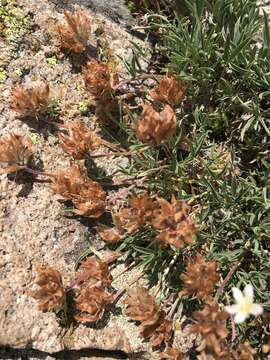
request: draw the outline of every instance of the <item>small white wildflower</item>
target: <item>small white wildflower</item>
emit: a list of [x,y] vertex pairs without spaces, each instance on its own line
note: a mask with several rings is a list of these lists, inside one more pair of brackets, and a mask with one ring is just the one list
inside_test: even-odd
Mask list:
[[235,304],[233,305],[227,306],[225,307],[225,311],[229,313],[234,315],[235,323],[239,324],[243,322],[251,315],[257,316],[263,313],[263,306],[254,303],[254,293],[253,288],[251,284],[247,284],[244,289],[242,294],[242,292],[238,289],[239,288],[233,287],[232,292],[233,290],[233,296],[235,300]]

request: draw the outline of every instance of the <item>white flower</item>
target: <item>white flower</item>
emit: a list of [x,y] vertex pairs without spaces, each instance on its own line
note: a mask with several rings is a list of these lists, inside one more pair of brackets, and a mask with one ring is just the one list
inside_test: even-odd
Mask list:
[[235,300],[235,304],[230,306],[225,306],[225,311],[229,313],[234,315],[235,323],[239,324],[243,322],[251,315],[257,316],[261,314],[262,314],[263,310],[262,306],[253,302],[254,300],[254,295],[253,288],[251,284],[247,284],[244,289],[242,293],[238,288],[234,287],[232,288],[233,294],[233,296]]

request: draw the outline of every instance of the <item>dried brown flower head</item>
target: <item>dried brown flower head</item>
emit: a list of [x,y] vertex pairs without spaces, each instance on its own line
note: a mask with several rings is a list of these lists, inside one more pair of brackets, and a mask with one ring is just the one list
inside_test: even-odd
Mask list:
[[97,280],[95,281],[100,281],[104,286],[108,286],[110,285],[112,280],[111,279],[109,275],[109,270],[108,265],[100,260],[96,257],[95,256],[91,256],[81,263],[79,270],[81,270],[76,273],[75,278],[77,283],[82,283],[86,281],[90,278]]
[[185,356],[179,349],[175,348],[169,348],[160,354],[160,358],[163,360],[167,359],[168,360],[185,360],[186,358]]
[[76,208],[75,213],[86,216],[94,218],[100,217],[103,213],[105,209],[105,203],[106,195],[99,184],[88,177],[85,170],[75,165],[74,165],[65,171],[58,172],[53,179],[52,188],[54,192],[60,195],[65,199],[72,201]]
[[257,357],[256,356],[256,351],[251,347],[249,343],[245,342],[247,343],[241,344],[239,344],[237,348],[233,353],[233,359],[238,360],[254,360],[259,358]]
[[139,328],[142,337],[149,339],[151,346],[155,348],[161,346],[165,342],[169,341],[172,335],[172,321],[165,319],[165,314],[163,310],[161,310],[154,297],[148,293],[147,289],[138,285],[137,287],[128,291],[128,296],[124,302],[127,306],[126,313],[132,320],[138,321],[141,323]]
[[171,338],[173,333],[173,324],[171,320],[165,319],[163,317],[164,314],[160,313],[159,324],[153,332],[152,331],[152,327],[144,327],[144,328],[142,332],[145,338],[148,338],[148,333],[150,337],[149,341],[152,347],[155,348],[159,348],[163,344],[170,341]]
[[147,289],[138,285],[137,287],[129,290],[128,295],[124,302],[127,306],[126,313],[132,320],[139,321],[144,325],[151,325],[156,324],[159,319],[159,315],[160,307],[156,302],[155,298],[149,294]]
[[84,78],[86,87],[90,94],[96,99],[107,99],[111,98],[113,91],[113,87],[119,82],[118,75],[113,68],[111,68],[109,64],[104,62],[100,62],[94,59],[90,60],[85,67],[84,74]]
[[12,92],[12,97],[11,108],[22,116],[27,117],[37,118],[41,114],[47,111],[48,106],[50,99],[50,90],[48,82],[28,88],[19,86],[14,88]]
[[113,296],[105,291],[102,287],[95,284],[95,280],[91,283],[90,281],[85,287],[81,288],[75,300],[76,308],[80,313],[74,317],[76,320],[84,323],[87,322],[94,322],[99,320],[103,315],[106,306],[113,301]]
[[88,15],[84,10],[80,9],[76,9],[73,13],[66,11],[64,13],[66,22],[60,22],[57,27],[57,31],[60,37],[61,45],[62,48],[68,49],[76,53],[82,53],[86,48],[89,38],[91,31],[91,21]]
[[39,290],[29,292],[30,296],[39,301],[38,308],[43,311],[48,311],[53,310],[61,305],[63,299],[65,295],[65,291],[63,287],[61,275],[58,271],[51,267],[41,266],[37,268],[38,279],[37,277],[36,283],[40,286]]
[[122,238],[122,237],[119,232],[116,228],[109,228],[101,225],[97,227],[97,232],[103,241],[110,243],[114,243],[119,242]]
[[159,83],[150,94],[153,99],[158,102],[166,103],[172,106],[173,107],[178,106],[181,102],[185,94],[186,90],[186,85],[183,81],[179,80],[178,80],[173,76],[164,76]]
[[61,133],[59,135],[60,144],[64,151],[71,155],[74,159],[79,160],[83,159],[90,150],[94,150],[98,148],[102,142],[101,138],[87,128],[83,122],[79,121],[74,121],[60,127],[67,131],[67,134]]
[[162,198],[158,198],[157,200],[160,206],[159,209],[154,211],[153,215],[152,226],[158,230],[161,230],[157,238],[162,244],[167,245],[172,245],[178,248],[182,248],[186,244],[190,244],[193,242],[193,238],[196,234],[198,230],[195,224],[191,219],[188,214],[189,208],[186,203],[182,201],[178,201],[173,197],[170,203]]
[[133,212],[136,216],[138,218],[138,222],[140,226],[142,226],[147,223],[147,224],[151,223],[154,211],[158,208],[158,204],[156,200],[153,199],[146,193],[143,194],[136,197],[132,197],[129,199],[129,203]]
[[219,281],[220,277],[216,270],[217,266],[215,261],[207,262],[204,259],[201,255],[196,255],[195,259],[191,259],[188,263],[185,274],[181,275],[181,278],[184,283],[185,289],[185,293],[190,295],[194,294],[197,297],[202,299],[207,300],[211,299],[211,297],[215,284]]
[[165,105],[164,109],[159,113],[155,111],[151,105],[145,105],[141,116],[138,122],[135,130],[137,136],[142,142],[147,143],[158,145],[167,140],[173,135],[175,134],[176,128],[176,118],[175,114],[173,110],[169,105]]
[[225,322],[228,318],[228,314],[224,311],[220,311],[217,304],[206,304],[203,310],[195,312],[194,317],[197,321],[197,324],[190,326],[190,333],[197,333],[201,334],[203,342],[198,350],[213,353],[221,358],[227,356],[228,350],[224,342],[228,334]]
[[157,207],[157,202],[150,198],[148,194],[144,194],[137,197],[133,197],[129,199],[129,207],[120,209],[119,211],[113,214],[113,221],[115,225],[116,230],[120,236],[126,232],[131,233],[135,232],[146,224],[150,223],[154,211]]
[[7,174],[21,170],[23,170],[27,165],[32,155],[32,143],[30,138],[25,137],[12,133],[7,135],[0,138],[0,164],[4,168],[0,169],[0,173],[7,173]]

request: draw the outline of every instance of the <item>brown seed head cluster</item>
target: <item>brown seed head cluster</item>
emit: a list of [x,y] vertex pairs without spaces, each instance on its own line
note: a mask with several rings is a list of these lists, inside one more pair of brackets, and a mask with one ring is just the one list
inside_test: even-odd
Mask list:
[[168,104],[173,107],[174,107],[178,106],[181,102],[185,94],[186,90],[186,85],[183,81],[179,80],[176,79],[175,76],[164,76],[159,83],[150,94],[154,101],[160,102]]
[[81,9],[77,9],[72,13],[68,11],[64,12],[66,22],[60,22],[57,27],[57,31],[60,37],[61,44],[62,48],[71,50],[76,53],[82,53],[86,48],[89,38],[91,31],[91,21],[87,13]]
[[120,241],[125,233],[133,233],[147,224],[150,224],[153,212],[156,209],[157,205],[156,201],[150,198],[149,195],[145,193],[137,197],[130,198],[129,203],[129,207],[123,208],[117,212],[113,214],[113,222],[115,226],[114,228],[99,227],[98,232],[100,236],[104,241],[109,242],[116,242]]
[[173,110],[169,105],[165,105],[164,109],[160,113],[154,110],[154,108],[150,105],[145,105],[141,116],[138,122],[135,130],[137,136],[142,142],[152,144],[158,145],[167,140],[173,135],[175,134],[176,128],[176,118],[175,114]]
[[161,232],[158,234],[157,239],[162,245],[172,245],[177,248],[181,248],[187,244],[193,244],[193,237],[197,234],[198,230],[195,223],[191,219],[188,214],[189,212],[189,208],[186,203],[182,201],[178,201],[173,197],[170,204],[165,199],[159,198],[157,200],[160,206],[158,210],[154,211],[153,215],[152,226]]
[[101,145],[102,141],[100,137],[99,137],[93,132],[88,129],[83,122],[79,121],[74,121],[62,126],[62,129],[65,130],[66,134],[62,132],[59,134],[59,138],[60,144],[64,151],[74,158],[74,159],[79,160],[84,159],[89,151],[95,150]]
[[0,173],[5,173],[7,174],[22,170],[27,166],[32,155],[32,143],[29,138],[18,135],[12,133],[7,135],[0,138],[0,163],[3,169],[0,169]]
[[259,358],[256,355],[256,351],[251,347],[249,343],[242,343],[244,344],[239,344],[239,346],[237,348],[233,353],[233,359],[236,360],[254,360]]
[[129,207],[122,208],[117,212],[113,214],[113,220],[115,227],[111,229],[104,227],[98,229],[99,234],[104,241],[113,242],[120,241],[125,233],[133,233],[146,225],[150,225],[160,232],[159,233],[156,238],[162,245],[172,245],[177,248],[181,248],[193,242],[193,237],[197,234],[198,230],[196,225],[189,216],[189,208],[186,203],[182,201],[178,201],[173,197],[171,203],[162,198],[154,199],[150,198],[146,193],[137,197],[132,197],[129,201]]
[[162,352],[160,355],[160,359],[165,360],[185,360],[186,358],[184,354],[178,349],[176,348],[167,348],[166,351]]
[[206,300],[210,300],[212,295],[213,289],[217,282],[219,281],[220,277],[216,270],[216,261],[206,262],[201,255],[196,255],[195,259],[191,259],[188,263],[186,270],[186,273],[181,276],[181,278],[184,283],[185,293],[190,295],[194,295],[198,298]]
[[50,90],[49,85],[46,81],[46,83],[42,83],[38,86],[36,86],[29,88],[19,86],[14,88],[12,93],[12,97],[11,108],[18,113],[23,117],[29,117],[36,118],[40,115],[47,111],[48,106],[50,99]]
[[133,320],[141,322],[139,329],[140,329],[141,336],[149,340],[152,347],[155,348],[162,346],[166,342],[168,342],[171,338],[173,330],[172,329],[172,321],[165,318],[165,313],[156,302],[154,297],[149,294],[147,290],[143,287],[137,286],[137,287],[128,291],[128,296],[125,300],[125,304],[127,305],[126,314]]
[[117,73],[111,68],[109,64],[104,62],[100,62],[94,59],[90,60],[85,67],[84,76],[85,84],[87,89],[93,98],[97,100],[104,100],[112,98],[113,88],[119,81]]
[[93,218],[97,218],[101,216],[105,209],[105,203],[106,195],[99,184],[91,179],[87,176],[86,171],[79,167],[80,166],[72,165],[68,170],[59,172],[54,175],[53,179],[52,188],[54,192],[62,196],[64,199],[71,200],[76,208],[75,213],[85,216]]
[[107,263],[103,262],[95,256],[92,256],[87,258],[87,260],[83,261],[80,266],[80,271],[76,272],[75,279],[77,283],[82,283],[86,281],[91,278],[96,280],[97,282],[100,281],[103,285],[108,286],[110,286],[112,280],[111,279],[109,273],[109,269]]
[[108,265],[95,257],[96,256],[91,256],[81,264],[79,271],[76,274],[75,280],[79,287],[76,292],[76,296],[75,303],[77,311],[75,318],[76,320],[84,323],[87,322],[94,322],[100,320],[107,305],[113,301],[113,296],[106,291],[106,287],[110,286],[111,282],[111,279],[109,275]]
[[58,271],[51,267],[40,266],[37,270],[38,276],[36,282],[38,286],[39,284],[40,289],[33,291],[29,292],[30,296],[39,301],[38,305],[38,309],[44,311],[50,311],[55,309],[60,306],[61,306],[63,299],[65,295],[65,291],[62,282],[61,274]]
[[197,321],[197,324],[190,326],[190,333],[196,333],[201,334],[202,338],[202,343],[198,350],[202,353],[201,356],[208,354],[212,354],[214,356],[213,359],[229,359],[229,350],[226,345],[225,340],[228,334],[225,321],[228,319],[228,315],[225,311],[220,311],[217,304],[206,304],[203,310],[195,312],[194,317]]

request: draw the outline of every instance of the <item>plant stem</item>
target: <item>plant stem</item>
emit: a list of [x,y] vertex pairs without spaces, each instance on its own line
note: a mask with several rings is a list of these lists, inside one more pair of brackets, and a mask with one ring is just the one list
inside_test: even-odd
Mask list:
[[23,169],[24,171],[36,176],[42,175],[40,176],[54,177],[54,174],[45,172],[43,172],[31,169],[31,168],[30,168],[27,167]]
[[119,89],[123,86],[129,84],[133,82],[144,80],[151,78],[151,79],[156,80],[156,77],[154,75],[150,74],[141,74],[143,75],[139,75],[138,77],[126,80],[124,80],[120,82],[114,87],[114,91],[118,90]]
[[178,305],[180,301],[181,300],[179,296],[177,296],[176,300],[174,302],[168,315],[168,318],[172,320],[175,312],[176,312]]
[[231,269],[226,276],[223,281],[221,285],[218,289],[215,296],[214,301],[216,303],[218,303],[220,297],[224,290],[224,289],[231,278],[234,274],[237,269],[240,266],[241,262],[242,261],[235,262]]

